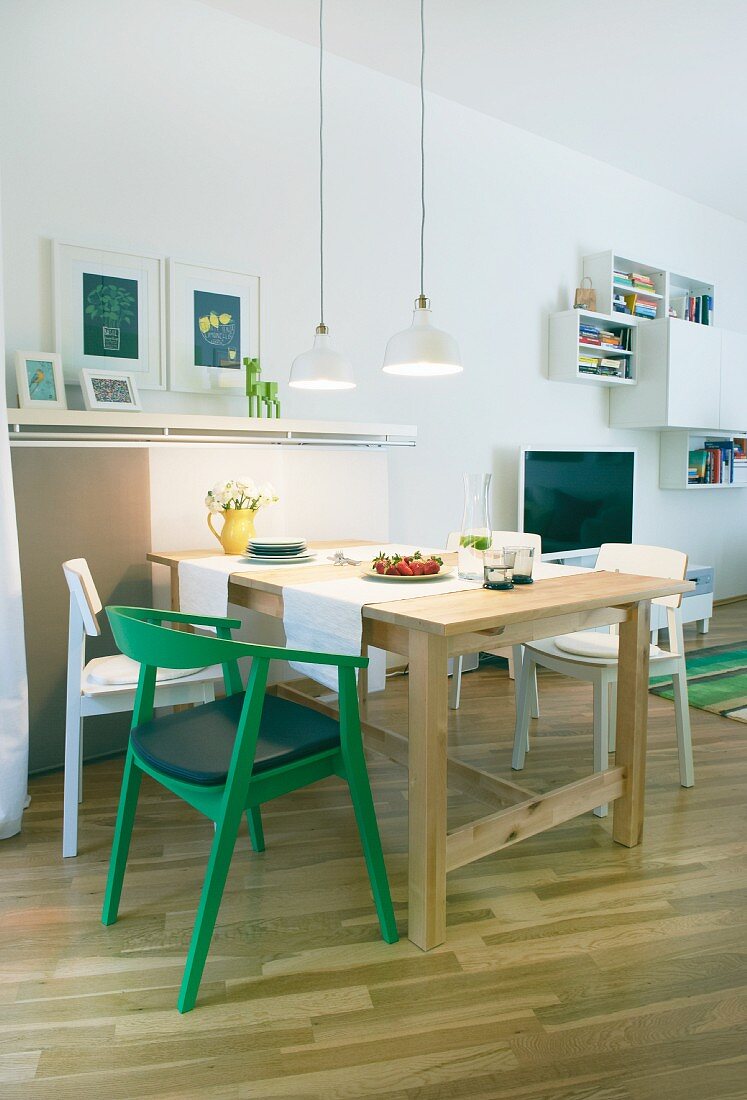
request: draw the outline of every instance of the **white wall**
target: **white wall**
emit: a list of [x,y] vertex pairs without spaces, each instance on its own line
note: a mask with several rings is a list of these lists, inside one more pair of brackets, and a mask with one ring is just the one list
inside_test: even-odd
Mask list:
[[[518,446],[635,444],[639,450],[638,539],[683,547],[695,561],[716,565],[719,596],[746,592],[747,492],[689,494],[658,490],[658,437],[655,433],[611,431],[606,391],[546,381],[547,313],[568,305],[583,254],[609,247],[716,283],[719,324],[747,330],[747,225],[582,155],[437,97],[429,97],[427,286],[439,324],[458,335],[466,370],[459,378],[416,382],[382,376],[380,365],[386,338],[408,323],[417,285],[418,182],[416,89],[338,58],[328,58],[327,318],[336,342],[354,361],[360,387],[341,396],[292,393],[284,386],[291,358],[310,343],[317,316],[316,54],[313,49],[188,0],[131,0],[118,6],[86,0],[3,0],[0,79],[8,350],[52,345],[48,238],[59,236],[81,243],[109,243],[257,273],[264,279],[264,377],[281,379],[283,411],[292,416],[400,420],[419,424],[418,449],[391,455],[391,537],[433,544],[460,521],[462,470],[493,469],[495,526],[510,527],[515,517]],[[147,408],[241,411],[243,406],[223,399],[145,393]]]

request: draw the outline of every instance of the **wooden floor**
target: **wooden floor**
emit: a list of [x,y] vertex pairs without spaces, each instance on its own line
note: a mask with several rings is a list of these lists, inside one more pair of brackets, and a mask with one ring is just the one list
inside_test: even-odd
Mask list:
[[[266,854],[253,855],[242,833],[196,1011],[182,1018],[174,1003],[212,832],[209,824],[145,780],[119,923],[104,930],[99,917],[122,761],[86,767],[80,858],[61,860],[62,775],[34,779],[23,835],[0,845],[0,1097],[44,1098],[336,1098],[375,1096],[398,1100],[521,1098],[528,1100],[736,1100],[747,1096],[747,828],[746,816],[747,726],[692,709],[697,787],[687,792],[678,786],[672,703],[651,696],[646,835],[643,846],[629,851],[611,842],[608,824],[588,815],[449,875],[448,942],[427,956],[404,939],[393,947],[380,941],[345,787],[333,780],[273,803],[265,810]],[[525,774],[531,787],[550,788],[591,770],[591,688],[544,673],[540,675],[541,712]],[[464,758],[509,774],[513,694],[505,671],[485,668],[464,678],[462,710],[453,717],[452,737]],[[372,754],[370,770],[397,912],[404,933],[406,913],[406,786],[404,770]],[[709,638],[688,634],[691,644],[716,644],[747,639],[747,602],[719,609]],[[371,718],[405,730],[405,680],[394,678]],[[459,795],[449,803],[455,825],[481,809]]]

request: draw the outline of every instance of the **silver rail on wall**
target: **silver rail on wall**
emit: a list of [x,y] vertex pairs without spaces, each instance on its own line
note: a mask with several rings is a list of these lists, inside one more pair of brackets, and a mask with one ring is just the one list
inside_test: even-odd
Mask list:
[[282,427],[282,421],[246,422],[240,418],[186,417],[140,414],[91,414],[68,411],[43,415],[38,410],[8,410],[10,446],[155,446],[185,444],[193,446],[226,445],[390,448],[395,447],[415,447],[417,430],[410,425],[352,424],[342,422],[286,421],[287,427]]

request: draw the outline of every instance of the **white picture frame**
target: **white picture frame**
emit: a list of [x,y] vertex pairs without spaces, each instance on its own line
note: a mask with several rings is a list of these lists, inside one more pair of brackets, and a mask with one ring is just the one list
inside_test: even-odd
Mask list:
[[41,408],[59,410],[66,410],[67,406],[61,356],[56,353],[21,351],[15,351],[15,364],[18,393],[19,408]]
[[134,375],[141,388],[159,390],[166,389],[165,302],[165,257],[157,255],[78,245],[55,239],[52,244],[54,298],[55,348],[62,357],[66,382],[77,383],[80,369],[116,370]]
[[169,389],[173,391],[235,396],[245,391],[244,358],[260,358],[260,280],[258,276],[169,259],[168,264],[169,310]]
[[80,373],[80,381],[86,411],[141,411],[142,407],[134,374],[127,372],[118,372],[84,368]]

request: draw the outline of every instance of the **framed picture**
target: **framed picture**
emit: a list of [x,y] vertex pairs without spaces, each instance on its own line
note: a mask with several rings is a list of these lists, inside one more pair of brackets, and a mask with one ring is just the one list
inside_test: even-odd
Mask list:
[[169,260],[169,388],[174,391],[233,394],[245,387],[244,357],[259,357],[259,277]]
[[141,388],[166,389],[166,364],[164,330],[165,262],[162,257],[88,247],[53,241],[53,256],[56,351],[62,355],[66,381],[77,382],[80,369],[123,370],[135,376]]
[[15,361],[19,403],[20,408],[40,407],[63,410],[67,408],[61,359],[60,355],[53,353],[16,351]]
[[134,375],[125,372],[103,371],[92,369],[83,369],[80,373],[80,379],[86,410],[109,411],[139,411],[141,406]]

